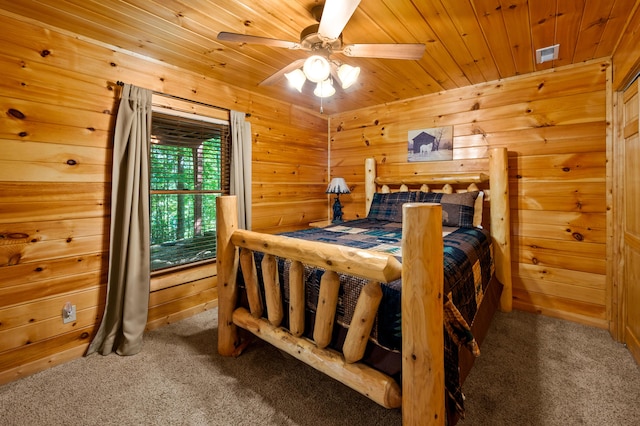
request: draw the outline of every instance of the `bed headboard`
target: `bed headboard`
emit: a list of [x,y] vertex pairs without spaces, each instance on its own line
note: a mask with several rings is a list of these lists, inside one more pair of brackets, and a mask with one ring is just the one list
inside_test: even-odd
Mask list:
[[490,148],[488,158],[430,162],[391,164],[376,164],[375,158],[367,158],[365,162],[365,178],[366,212],[368,214],[375,193],[417,190],[448,193],[481,190],[485,193],[484,200],[489,206],[489,227],[493,241],[497,277],[504,286],[501,302],[501,310],[510,312],[512,295],[511,286],[510,221],[508,177],[508,157],[506,148]]

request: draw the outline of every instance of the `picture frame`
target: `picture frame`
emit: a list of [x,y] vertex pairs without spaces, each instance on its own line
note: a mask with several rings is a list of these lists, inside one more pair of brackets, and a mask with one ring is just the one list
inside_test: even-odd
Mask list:
[[439,161],[453,160],[453,126],[444,126],[442,127],[426,128],[408,131],[408,162]]

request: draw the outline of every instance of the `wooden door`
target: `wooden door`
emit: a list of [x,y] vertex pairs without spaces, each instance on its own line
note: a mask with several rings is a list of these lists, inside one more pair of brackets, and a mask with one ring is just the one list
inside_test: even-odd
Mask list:
[[622,324],[622,331],[624,340],[638,363],[640,363],[640,143],[639,120],[640,100],[639,91],[640,79],[636,79],[622,96],[623,106],[622,135],[624,166],[622,193],[623,199],[624,217],[622,222],[623,238],[622,252],[624,261],[623,283]]

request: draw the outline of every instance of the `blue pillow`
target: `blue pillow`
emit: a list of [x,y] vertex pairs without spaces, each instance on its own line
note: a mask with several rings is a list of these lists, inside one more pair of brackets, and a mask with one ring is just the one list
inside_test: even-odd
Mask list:
[[404,192],[386,193],[375,193],[372,202],[367,218],[402,223],[402,204],[410,202],[414,202],[416,198],[415,192],[405,191]]
[[473,191],[461,193],[447,194],[442,193],[424,192],[417,192],[416,201],[420,202],[440,203],[442,206],[443,226],[471,228],[475,226],[473,224],[474,214],[474,206],[476,198],[478,197],[479,191]]

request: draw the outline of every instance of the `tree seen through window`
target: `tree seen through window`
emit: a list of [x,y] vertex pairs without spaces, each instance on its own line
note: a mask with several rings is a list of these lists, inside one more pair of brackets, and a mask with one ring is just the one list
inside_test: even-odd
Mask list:
[[155,270],[215,258],[216,254],[216,216],[215,201],[217,196],[228,192],[229,173],[228,160],[228,125],[204,122],[154,112],[152,120],[152,140],[150,152],[151,218],[151,270]]

